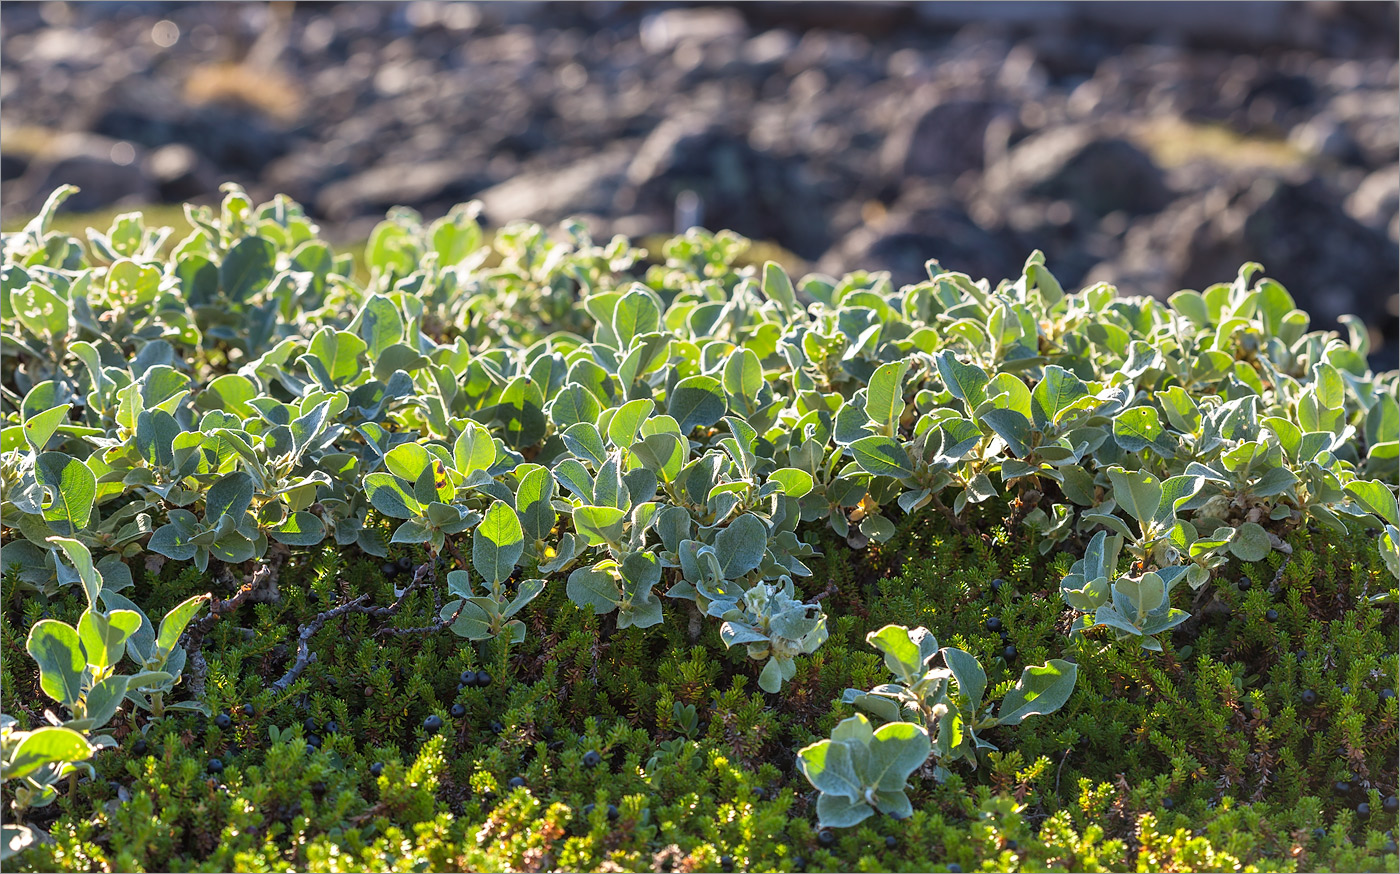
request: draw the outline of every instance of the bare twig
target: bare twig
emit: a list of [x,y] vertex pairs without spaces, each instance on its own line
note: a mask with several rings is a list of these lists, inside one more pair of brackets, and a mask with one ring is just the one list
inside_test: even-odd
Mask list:
[[980,535],[943,503],[936,492],[930,492],[932,506],[944,516],[957,532],[969,538],[987,540],[986,535]]
[[363,603],[369,598],[369,594],[363,594],[349,602],[327,611],[320,613],[302,628],[299,634],[296,660],[283,676],[270,685],[271,689],[278,692],[285,691],[297,678],[311,662],[312,656],[309,646],[309,639],[316,634],[327,621],[351,612],[369,612],[362,608]]
[[280,557],[270,556],[268,561],[259,565],[248,582],[239,587],[232,597],[221,600],[212,600],[208,614],[191,624],[186,630],[182,638],[182,642],[187,654],[187,666],[184,673],[191,695],[198,700],[203,697],[205,680],[207,675],[207,664],[202,652],[202,643],[205,637],[224,616],[238,609],[254,592],[262,587],[278,572],[281,562]]

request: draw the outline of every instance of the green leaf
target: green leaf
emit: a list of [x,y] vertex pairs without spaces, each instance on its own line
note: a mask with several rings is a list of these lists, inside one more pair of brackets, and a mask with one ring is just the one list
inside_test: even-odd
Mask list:
[[70,626],[57,620],[44,619],[32,626],[25,648],[40,668],[40,687],[50,697],[70,707],[80,701],[82,696],[82,677],[87,664],[78,632]]
[[205,497],[205,524],[216,524],[223,516],[231,516],[237,525],[250,506],[254,491],[254,485],[250,475],[241,471],[236,471],[223,476],[211,486]]
[[516,505],[525,537],[540,540],[548,537],[557,519],[557,515],[551,503],[556,491],[555,481],[547,468],[535,467],[521,477],[517,490]]
[[1400,507],[1397,507],[1397,497],[1390,487],[1378,480],[1354,480],[1345,486],[1344,490],[1346,494],[1385,523],[1394,526],[1400,526]]
[[897,441],[890,437],[882,435],[872,435],[854,441],[849,447],[858,466],[867,473],[878,476],[888,476],[900,479],[912,477],[914,473],[912,463],[906,451]]
[[904,789],[909,776],[925,763],[931,751],[928,734],[923,727],[907,722],[896,722],[882,726],[875,731],[864,773],[860,775],[864,784],[875,787],[884,792],[898,792]]
[[764,264],[762,287],[762,292],[769,299],[775,301],[790,315],[798,311],[798,305],[792,282],[782,267],[775,262],[769,261]]
[[583,535],[587,544],[591,546],[598,546],[617,541],[621,536],[622,525],[626,517],[625,511],[616,507],[598,506],[582,506],[574,508],[573,517],[576,530]]
[[940,376],[950,392],[965,404],[967,411],[971,413],[986,400],[986,387],[989,380],[985,370],[974,364],[965,364],[959,361],[955,353],[949,350],[938,353],[935,358]]
[[980,706],[987,682],[986,674],[976,657],[960,649],[949,647],[941,651],[945,661],[952,672],[961,692],[967,696],[969,706],[974,713]]
[[869,379],[865,408],[866,414],[883,430],[886,435],[893,436],[905,406],[903,395],[903,381],[910,368],[909,361],[902,360],[881,365]]
[[94,609],[102,592],[102,579],[94,564],[88,547],[78,540],[61,537],[49,537],[48,542],[60,548],[76,569],[86,595],[89,608]]
[[270,536],[278,542],[291,546],[313,546],[320,543],[326,536],[326,526],[320,518],[309,511],[301,510],[292,513],[276,527],[269,529]]
[[89,609],[80,616],[77,629],[87,663],[99,668],[106,668],[116,664],[125,654],[125,643],[141,626],[141,616],[133,611],[117,610],[108,615]]
[[67,534],[75,533],[88,525],[97,493],[97,480],[89,467],[79,460],[60,452],[45,452],[38,456],[34,470],[36,480],[53,497],[41,512],[46,522],[55,523],[55,529]]
[[814,486],[814,480],[811,474],[801,469],[788,467],[776,470],[768,475],[767,482],[778,483],[783,493],[789,497],[798,498],[802,497],[810,492]]
[[233,302],[239,302],[265,289],[275,276],[276,247],[270,240],[257,236],[249,236],[239,241],[230,248],[219,267],[219,285]]
[[667,411],[678,423],[682,433],[688,435],[695,427],[707,427],[716,423],[726,413],[727,403],[719,381],[709,376],[698,375],[681,380],[675,387],[668,401]]
[[725,579],[735,579],[758,567],[766,551],[768,542],[768,528],[754,513],[743,513],[716,535],[715,548]]
[[1113,484],[1115,501],[1132,516],[1144,525],[1149,524],[1154,520],[1161,502],[1163,492],[1161,482],[1148,471],[1127,471],[1120,467],[1110,467],[1107,472]]
[[1031,401],[1032,416],[1038,430],[1045,431],[1058,423],[1057,418],[1060,412],[1089,394],[1087,386],[1072,373],[1057,365],[1047,365],[1044,370],[1044,376],[1032,392]]
[[1113,430],[1115,440],[1121,448],[1129,452],[1138,452],[1150,447],[1159,454],[1168,455],[1169,444],[1165,442],[1166,433],[1162,427],[1157,409],[1150,406],[1137,406],[1124,411],[1114,419]]
[[619,348],[625,350],[630,347],[634,338],[640,335],[655,332],[661,327],[660,312],[650,293],[638,288],[628,292],[619,300],[613,315],[612,327],[619,340]]
[[1253,522],[1245,522],[1240,525],[1231,539],[1228,547],[1230,552],[1243,561],[1252,562],[1261,561],[1267,557],[1272,548],[1270,539],[1268,534],[1262,526]]
[[512,380],[502,392],[496,411],[498,416],[504,424],[503,442],[508,446],[517,450],[536,445],[543,439],[546,429],[546,421],[543,409],[545,401],[541,388],[529,376],[519,376]]
[[894,624],[890,624],[866,635],[866,642],[883,653],[885,664],[894,675],[907,685],[912,685],[923,672],[926,656],[907,628]]
[[558,429],[562,430],[579,423],[593,423],[597,421],[602,408],[596,397],[586,388],[576,383],[569,383],[562,388],[551,403],[549,412],[551,420]]
[[44,726],[29,732],[15,747],[5,768],[5,780],[16,780],[33,774],[44,766],[86,761],[95,750],[82,734],[71,729],[57,726]]
[[391,474],[379,472],[367,475],[364,479],[364,486],[371,504],[381,513],[392,518],[409,519],[422,515],[425,507],[403,485],[398,479]]
[[613,446],[622,448],[629,447],[636,437],[638,431],[646,420],[655,410],[655,403],[649,399],[638,399],[630,402],[617,409],[607,426],[608,438]]
[[723,383],[725,390],[732,396],[742,399],[748,404],[754,404],[764,383],[762,365],[758,355],[750,348],[736,348],[727,359],[724,370]]
[[186,627],[194,617],[205,601],[209,599],[210,595],[196,595],[173,607],[161,621],[156,641],[157,650],[172,653]]
[[572,602],[580,607],[591,606],[596,614],[604,614],[612,611],[621,599],[621,592],[617,582],[612,574],[593,568],[578,568],[569,575],[565,592]]
[[59,426],[66,422],[71,404],[64,403],[26,417],[23,423],[22,431],[33,452],[42,453],[48,442]]
[[382,295],[376,294],[367,299],[357,319],[359,323],[359,335],[365,344],[368,357],[371,362],[377,359],[389,348],[402,342],[404,338],[404,322],[399,310],[392,300]]
[[1030,422],[1022,413],[1009,409],[990,409],[981,414],[981,418],[1007,445],[1012,454],[1018,458],[1023,457],[1029,453],[1032,441]]
[[1072,692],[1077,678],[1077,665],[1060,659],[1052,659],[1046,665],[1025,667],[1016,685],[1003,699],[998,711],[997,724],[1006,726],[1017,725],[1027,717],[1051,713],[1064,706]]
[[524,533],[516,512],[505,501],[495,500],[491,505],[473,534],[472,555],[473,566],[481,576],[490,583],[497,583],[511,576],[524,550]]
[[[862,784],[854,769],[850,748],[847,743],[823,739],[801,749],[798,754],[799,768],[808,781],[825,797],[849,798],[855,800],[862,799]],[[842,725],[853,720],[863,720],[868,727],[868,721],[864,716],[858,715],[842,721]]]

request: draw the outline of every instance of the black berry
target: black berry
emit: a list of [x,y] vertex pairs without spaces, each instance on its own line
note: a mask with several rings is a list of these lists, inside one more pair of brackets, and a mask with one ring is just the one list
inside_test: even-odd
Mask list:
[[464,717],[466,713],[465,707],[461,704],[456,704],[451,707],[450,713],[454,719],[460,719]]
[[1265,618],[1267,622],[1273,623],[1277,621],[1279,617],[1278,610],[1271,608],[1265,612]]
[[887,849],[895,849],[898,845],[898,839],[894,836],[887,836],[885,839],[885,845]]
[[314,754],[318,748],[308,743],[305,747],[305,753],[309,756]]
[[308,735],[317,731],[317,724],[314,718],[308,718],[303,723],[304,730]]
[[395,564],[391,562],[386,562],[381,565],[381,571],[384,576],[391,576],[395,575],[397,568]]
[[411,558],[407,556],[401,556],[397,561],[397,568],[401,571],[409,571],[413,566],[413,562]]
[[1380,700],[1388,700],[1396,697],[1396,692],[1392,689],[1386,688],[1381,690],[1380,695]]
[[1364,819],[1369,817],[1371,812],[1369,803],[1363,802],[1357,805],[1356,810],[1357,817]]
[[1300,699],[1303,704],[1307,706],[1313,706],[1317,701],[1317,693],[1311,689],[1302,691]]
[[476,672],[476,685],[482,688],[486,688],[490,686],[493,679],[491,674],[484,670]]
[[423,727],[429,731],[435,731],[439,729],[443,726],[443,721],[441,717],[436,714],[431,714],[424,720]]
[[806,867],[806,861],[804,857],[800,856],[794,856],[792,862],[793,870],[800,872],[804,871]]
[[331,720],[326,723],[325,728],[325,734],[335,734],[339,732],[339,726],[337,721]]
[[991,587],[994,592],[999,592],[1005,584],[1004,580],[1000,578],[996,578],[991,581]]
[[1015,852],[1019,850],[1019,844],[1017,840],[1012,839],[1006,841],[1006,849],[1010,851]]
[[515,776],[510,779],[507,784],[508,788],[513,789],[522,788],[527,784],[524,778],[520,776]]
[[959,864],[954,863],[950,863],[946,865],[946,871],[952,874],[961,874],[962,870]]
[[590,818],[595,808],[595,804],[590,803],[586,805],[582,808],[582,814],[584,818]]
[[1007,645],[1003,650],[1002,655],[1005,660],[1010,661],[1016,658],[1017,650],[1014,645]]
[[1326,836],[1326,832],[1324,828],[1320,827],[1313,828],[1312,834],[1315,839],[1322,839]]
[[835,843],[836,837],[834,833],[829,829],[823,828],[818,833],[818,842],[824,846],[829,846]]
[[211,773],[221,773],[224,769],[223,763],[218,758],[212,758],[207,764],[207,771]]
[[309,734],[306,738],[307,746],[316,749],[320,749],[323,743],[321,737],[315,734]]
[[138,738],[133,745],[133,753],[137,755],[144,755],[148,749],[148,744],[145,738]]
[[459,676],[459,683],[464,686],[470,687],[476,685],[476,672],[473,670],[463,670]]
[[986,620],[985,625],[986,629],[991,632],[999,632],[1002,628],[1002,621],[997,617],[990,617]]
[[1346,781],[1336,781],[1334,784],[1334,792],[1338,795],[1344,796],[1350,794],[1352,788],[1350,783]]
[[1384,799],[1383,804],[1383,808],[1385,812],[1393,814],[1400,810],[1400,801],[1395,794]]
[[609,804],[607,808],[607,818],[609,822],[614,822],[619,818],[620,814],[618,809],[614,804]]
[[1164,797],[1161,802],[1161,805],[1164,810],[1170,810],[1174,808],[1174,800],[1169,797]]
[[732,857],[728,855],[720,856],[720,866],[724,872],[732,872],[734,869],[734,861]]
[[1242,576],[1238,581],[1237,586],[1239,591],[1248,591],[1252,586],[1252,581],[1246,576]]
[[383,763],[379,762],[375,762],[370,765],[369,772],[371,776],[377,778],[382,774],[383,768]]
[[255,715],[255,709],[253,703],[244,703],[242,710],[245,716],[252,717]]
[[591,769],[597,767],[602,761],[602,757],[597,751],[589,750],[583,756],[581,760],[583,767]]
[[498,735],[504,731],[504,727],[502,723],[492,720],[489,725],[489,728],[492,733]]
[[552,741],[555,736],[555,729],[551,725],[547,725],[542,728],[541,733],[545,740]]
[[311,785],[311,791],[318,798],[324,795],[326,791],[326,787],[325,783],[321,781],[317,781]]

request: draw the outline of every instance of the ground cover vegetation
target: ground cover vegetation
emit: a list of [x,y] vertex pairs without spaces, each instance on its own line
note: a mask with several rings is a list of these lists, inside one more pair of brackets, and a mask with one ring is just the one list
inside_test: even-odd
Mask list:
[[130,213],[79,240],[49,227],[65,187],[24,230],[4,236],[3,513],[3,793],[6,862],[26,870],[1382,870],[1396,867],[1399,375],[1368,370],[1366,332],[1314,333],[1286,290],[1249,263],[1228,281],[1158,302],[1099,285],[1067,295],[1035,252],[1019,276],[994,285],[928,263],[928,281],[898,289],[880,272],[793,280],[776,263],[746,264],[743,238],[694,230],[647,253],[620,237],[599,245],[578,225],[482,230],[470,205],[431,223],[396,209],[365,246],[366,283],[289,199],[258,205],[230,186],[219,208],[186,208],[191,233],[179,242]]

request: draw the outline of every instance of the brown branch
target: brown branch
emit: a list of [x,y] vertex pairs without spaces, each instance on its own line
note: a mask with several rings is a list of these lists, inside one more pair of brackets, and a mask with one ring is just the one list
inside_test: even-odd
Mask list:
[[946,518],[956,531],[968,538],[988,540],[984,535],[980,535],[943,503],[936,492],[930,491],[931,505]]
[[351,612],[368,612],[360,607],[370,597],[367,593],[331,610],[320,613],[302,628],[298,636],[298,644],[296,660],[283,676],[270,685],[271,689],[278,692],[285,691],[309,665],[313,658],[308,641],[329,620]]
[[205,681],[207,674],[207,664],[202,652],[202,644],[205,637],[224,616],[237,610],[254,592],[262,587],[274,577],[280,568],[281,559],[275,556],[258,566],[249,581],[240,586],[232,597],[221,600],[212,600],[209,606],[209,613],[190,625],[182,637],[182,642],[187,654],[187,666],[184,673],[191,696],[198,700],[203,698]]

